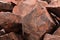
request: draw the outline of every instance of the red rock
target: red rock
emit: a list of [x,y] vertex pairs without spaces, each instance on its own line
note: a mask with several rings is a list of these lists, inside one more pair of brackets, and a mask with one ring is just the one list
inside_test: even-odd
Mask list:
[[38,0],[26,0],[22,2],[25,4],[32,5],[36,4],[36,1]]
[[51,0],[51,1],[50,5],[59,6],[60,6],[60,0],[52,0],[54,1]]
[[48,3],[45,1],[38,1],[40,5],[44,7],[48,6]]
[[9,32],[11,33],[0,36],[0,40],[18,40],[18,39],[14,32]]
[[11,13],[3,12],[4,13],[0,13],[1,14],[0,17],[0,27],[1,25],[0,29],[3,29],[1,28],[5,29],[6,33],[7,31],[8,33],[13,31],[14,32],[20,32],[18,31],[23,28],[19,28],[22,27],[20,23],[21,23],[21,21],[20,17],[15,15]]
[[0,2],[7,3],[11,3],[12,2],[16,4],[18,4],[18,2],[22,1],[20,0],[0,0]]
[[54,35],[46,34],[44,38],[44,40],[60,40],[60,36],[56,35]]
[[22,24],[9,22],[8,22],[1,24],[1,26],[5,31],[7,33],[13,32],[18,33],[22,33]]
[[11,21],[12,22],[20,23],[21,22],[21,18],[18,16],[11,13],[4,12],[0,12],[0,17],[2,17],[6,19]]
[[11,32],[7,35],[11,38],[9,39],[16,40],[20,40],[16,37],[18,36],[13,32]]
[[29,14],[24,17],[22,23],[23,21],[22,25],[23,23],[23,31],[28,34],[30,35],[28,39],[29,40],[39,40],[44,34],[45,33],[48,31],[49,31],[54,27],[51,27],[55,24],[54,23],[51,17],[48,13],[46,9],[43,7],[39,6],[39,4],[34,8],[35,9],[31,11],[30,14]]
[[[16,6],[14,7],[13,12],[15,15],[21,16],[21,18],[22,18],[31,12],[35,7],[36,1],[34,0],[28,0],[24,1],[20,3]],[[29,3],[29,1],[30,1],[30,2]],[[34,3],[33,4],[33,2],[34,2]]]
[[46,1],[48,3],[52,2],[50,1],[52,0],[43,0],[41,1]]

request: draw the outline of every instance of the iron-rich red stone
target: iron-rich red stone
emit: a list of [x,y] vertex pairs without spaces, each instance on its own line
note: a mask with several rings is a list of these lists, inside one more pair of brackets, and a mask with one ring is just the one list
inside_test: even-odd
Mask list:
[[18,40],[17,36],[14,34],[16,33],[10,32],[11,33],[0,36],[0,40]]
[[45,34],[43,33],[47,33],[46,32],[51,30],[53,27],[51,27],[55,24],[54,23],[51,17],[45,8],[46,7],[39,6],[39,4],[35,6],[37,7],[33,8],[35,9],[31,11],[30,14],[29,14],[24,17],[22,23],[23,21],[23,31],[28,34],[30,35],[28,39],[29,40],[39,40],[40,38],[41,37]]
[[[15,6],[13,10],[13,14],[20,16],[22,17],[20,18],[22,18],[27,15],[34,9],[36,2],[35,0],[25,0],[27,1],[24,1],[20,3],[16,6]],[[31,2],[33,1],[34,3]],[[30,1],[30,2],[29,3],[29,1]]]
[[60,36],[56,35],[54,35],[46,34],[44,38],[44,40],[60,40]]
[[18,16],[11,13],[5,12],[0,12],[0,17],[11,21],[12,22],[20,23],[21,21],[21,17]]

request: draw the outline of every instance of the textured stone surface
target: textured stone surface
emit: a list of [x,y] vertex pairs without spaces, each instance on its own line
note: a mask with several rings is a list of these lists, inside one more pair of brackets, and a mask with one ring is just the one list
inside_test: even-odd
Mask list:
[[50,5],[59,6],[60,6],[60,0],[52,0],[54,1],[51,0]]
[[11,13],[3,12],[1,12],[0,15],[0,27],[1,25],[0,29],[3,29],[1,28],[5,29],[6,32],[13,32],[11,31],[15,32],[19,32],[20,28],[21,30],[22,28],[21,29],[22,25],[21,23],[20,25],[21,21],[20,17],[15,15]]
[[[56,22],[60,23],[59,20],[60,22],[60,13],[59,15],[60,11],[59,12],[60,8],[60,0],[0,0],[0,9],[1,13],[0,11],[0,40],[44,40],[42,39],[47,40],[60,40],[60,26],[59,29],[57,24],[56,26],[57,23]],[[1,31],[3,28],[4,30],[5,31]],[[51,14],[53,14],[54,13],[53,17]],[[56,17],[54,16],[57,15]],[[50,34],[45,34],[48,33]]]
[[[22,18],[28,14],[34,9],[35,5],[35,1],[34,0],[31,0],[31,2],[30,3],[33,1],[34,1],[34,4],[30,4],[29,5],[29,1],[30,0],[27,0],[25,1],[24,1],[20,3],[16,6],[14,7],[13,12],[15,15],[21,16],[21,18]],[[27,2],[28,2],[27,4],[26,2]]]
[[20,0],[0,0],[0,2],[7,3],[11,3],[12,2],[16,4],[18,4],[18,2],[22,1]]
[[34,8],[35,9],[31,11],[30,14],[29,14],[24,17],[22,23],[23,21],[23,31],[28,34],[30,35],[28,40],[39,40],[40,38],[40,36],[41,38],[43,34],[44,36],[44,32],[45,33],[51,29],[52,29],[52,27],[54,23],[52,19],[45,8],[38,5]]
[[38,1],[40,5],[44,7],[48,6],[48,3],[45,1]]
[[60,40],[60,36],[56,35],[54,35],[46,34],[44,38],[44,40]]
[[20,23],[21,19],[20,17],[11,13],[5,12],[0,12],[0,17],[6,19],[6,20],[10,20],[12,22]]
[[16,37],[15,33],[11,32],[11,33],[0,36],[0,40],[18,40],[17,35]]

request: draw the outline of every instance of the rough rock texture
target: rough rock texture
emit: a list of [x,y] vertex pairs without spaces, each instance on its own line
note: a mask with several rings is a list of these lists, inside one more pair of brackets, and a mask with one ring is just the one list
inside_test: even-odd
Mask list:
[[[39,40],[46,32],[51,30],[53,27],[51,27],[55,24],[54,23],[52,19],[45,8],[38,5],[35,6],[37,7],[33,8],[35,9],[31,11],[30,14],[29,14],[24,17],[22,23],[23,21],[23,31],[29,35],[29,36],[28,40]],[[39,11],[38,12],[38,10],[39,10]]]
[[12,2],[16,4],[18,4],[18,2],[22,1],[20,0],[0,0],[0,2],[7,3],[11,3]]
[[[0,0],[0,40],[60,40],[60,26],[59,28],[60,24],[60,13],[59,15],[60,11],[60,0]],[[46,34],[47,33],[49,34]]]
[[4,18],[11,21],[12,22],[20,23],[21,19],[22,18],[18,16],[11,13],[5,12],[0,12],[0,17],[3,18]]
[[31,12],[35,7],[33,6],[36,6],[31,4],[29,5],[28,3],[22,2],[20,3],[16,6],[14,7],[13,12],[15,15],[21,16],[21,18],[22,18]]
[[60,40],[60,36],[56,35],[54,35],[46,34],[44,38],[44,40]]
[[11,33],[0,36],[0,40],[18,40],[18,39],[14,32],[11,32]]

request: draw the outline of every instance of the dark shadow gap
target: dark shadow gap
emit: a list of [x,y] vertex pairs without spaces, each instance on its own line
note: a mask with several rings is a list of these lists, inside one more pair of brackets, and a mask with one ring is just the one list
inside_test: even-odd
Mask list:
[[[55,13],[57,11],[55,8],[47,8],[47,10],[52,18],[56,25],[53,26],[53,28],[51,30],[46,33],[53,34],[59,27],[60,26],[60,20],[58,20],[56,17],[58,16],[59,17],[59,15],[56,16],[53,16],[51,13],[53,13],[55,15],[57,14]],[[59,22],[59,24],[56,22],[56,20]],[[55,19],[56,19],[56,20]]]
[[12,12],[12,11],[14,7],[15,6],[17,5],[12,2],[10,3],[12,4],[4,3],[0,2],[0,13],[1,11],[4,12]]

